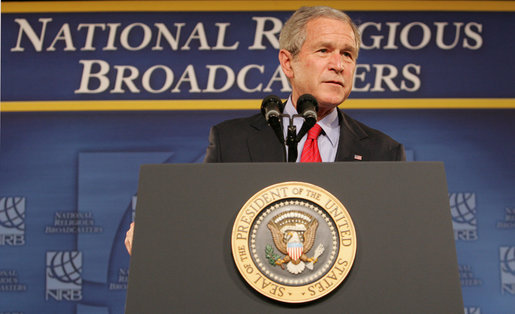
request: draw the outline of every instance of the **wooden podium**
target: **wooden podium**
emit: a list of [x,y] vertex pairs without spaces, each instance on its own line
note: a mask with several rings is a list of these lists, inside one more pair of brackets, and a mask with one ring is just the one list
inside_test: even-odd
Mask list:
[[[266,163],[145,165],[141,169],[136,215],[136,225],[125,313],[326,313],[463,313],[463,306],[444,169],[442,162],[354,162],[350,163],[316,163],[312,164]],[[284,303],[267,298],[250,287],[239,274],[231,254],[231,232],[236,215],[250,197],[267,186],[288,181],[301,181],[320,186],[339,199],[352,217],[357,233],[357,252],[353,267],[344,282],[328,295],[315,301],[299,304]]]

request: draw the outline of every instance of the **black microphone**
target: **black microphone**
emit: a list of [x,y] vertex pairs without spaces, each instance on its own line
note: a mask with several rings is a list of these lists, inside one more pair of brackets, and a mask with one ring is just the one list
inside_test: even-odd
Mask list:
[[272,128],[281,143],[284,144],[284,137],[281,125],[281,116],[283,109],[283,104],[281,100],[278,96],[273,95],[269,95],[263,99],[261,107],[261,112],[265,118],[267,122]]
[[298,113],[304,117],[304,122],[297,136],[297,142],[316,124],[317,120],[318,103],[315,97],[309,94],[305,94],[300,96],[297,102],[297,106],[296,108]]
[[261,111],[268,123],[271,117],[272,118],[279,118],[282,112],[282,103],[281,99],[277,96],[273,95],[269,95],[263,99],[261,107]]

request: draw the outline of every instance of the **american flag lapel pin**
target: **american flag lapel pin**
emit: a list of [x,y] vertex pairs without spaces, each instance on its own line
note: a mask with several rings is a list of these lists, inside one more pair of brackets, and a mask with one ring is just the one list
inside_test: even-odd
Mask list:
[[363,157],[360,155],[355,154],[354,157],[355,160],[360,160],[361,161]]

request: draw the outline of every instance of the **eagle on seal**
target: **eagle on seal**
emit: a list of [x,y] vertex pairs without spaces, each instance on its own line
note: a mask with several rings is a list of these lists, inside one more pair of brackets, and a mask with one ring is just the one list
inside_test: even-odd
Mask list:
[[277,259],[274,263],[284,268],[286,263],[286,268],[292,273],[297,274],[302,272],[305,267],[305,262],[317,263],[317,257],[310,258],[306,255],[312,248],[314,244],[316,236],[316,232],[318,227],[318,221],[304,213],[298,212],[288,212],[285,214],[274,217],[267,225],[268,228],[271,232],[275,247],[286,257]]

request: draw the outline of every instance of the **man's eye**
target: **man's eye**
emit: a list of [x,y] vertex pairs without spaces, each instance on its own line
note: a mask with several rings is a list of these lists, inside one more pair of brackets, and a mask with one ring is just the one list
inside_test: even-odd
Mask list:
[[349,59],[353,59],[353,57],[352,53],[348,52],[343,52],[342,54],[345,58]]

